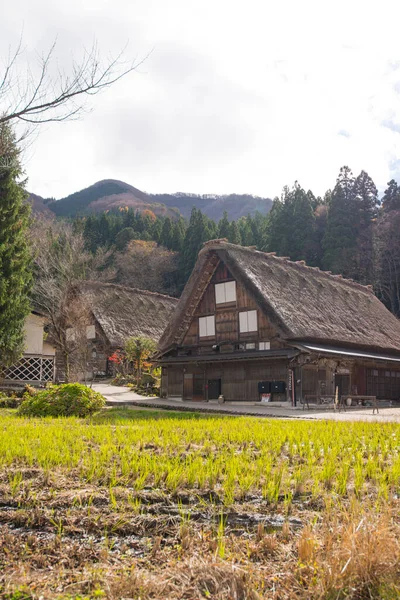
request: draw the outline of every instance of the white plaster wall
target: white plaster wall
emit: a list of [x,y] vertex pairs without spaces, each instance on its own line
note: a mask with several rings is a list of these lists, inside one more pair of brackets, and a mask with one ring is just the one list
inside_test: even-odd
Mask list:
[[26,319],[24,328],[25,330],[25,354],[36,354],[41,355],[43,352],[43,339],[44,321],[44,317],[38,316],[39,315],[30,314]]
[[44,343],[43,341],[43,355],[46,356],[54,356],[56,352],[55,347],[51,344],[45,341]]

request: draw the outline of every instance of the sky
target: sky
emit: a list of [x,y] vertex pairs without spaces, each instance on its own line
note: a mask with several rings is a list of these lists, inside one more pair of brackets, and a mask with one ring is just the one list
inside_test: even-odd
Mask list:
[[2,13],[0,24],[0,59],[4,60],[10,47],[16,47],[22,34],[24,52],[19,66],[22,79],[27,65],[34,73],[37,60],[56,39],[54,68],[68,75],[72,64],[95,41],[104,60],[124,49],[124,58],[141,63],[135,71],[85,103],[85,111],[77,121],[42,125],[36,132],[23,155],[29,190],[41,196],[61,198],[103,179],[119,179],[150,193],[247,193],[268,197],[280,195],[283,186],[298,182],[318,195],[333,187],[340,167],[347,163],[355,174],[366,169],[382,193],[391,177],[400,181],[400,38],[399,33],[400,1],[320,0],[68,0],[13,0]]

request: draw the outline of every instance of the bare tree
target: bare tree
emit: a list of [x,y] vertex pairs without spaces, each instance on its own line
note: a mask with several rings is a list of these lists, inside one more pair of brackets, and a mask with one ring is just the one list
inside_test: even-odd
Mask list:
[[[83,100],[85,96],[92,96],[107,88],[136,69],[144,60],[129,62],[124,61],[125,48],[115,57],[111,57],[107,60],[102,59],[95,42],[89,51],[84,50],[82,60],[72,62],[69,74],[60,71],[57,67],[55,54],[56,42],[52,44],[48,52],[39,57],[34,69],[25,59],[25,52],[21,38],[15,51],[9,51],[9,55],[0,71],[0,123],[10,121],[21,121],[32,124],[67,120],[73,118],[77,118],[83,109]],[[21,61],[25,61],[24,70],[21,70]]]
[[79,283],[85,280],[112,279],[113,273],[104,268],[108,255],[102,251],[94,255],[86,251],[82,234],[74,232],[69,224],[54,222],[34,225],[31,230],[32,242],[35,254],[35,281],[33,291],[33,299],[36,306],[42,310],[49,320],[50,336],[57,349],[66,382],[80,373],[86,371],[87,353],[87,345],[86,328],[90,323],[91,308],[88,300],[79,293]]

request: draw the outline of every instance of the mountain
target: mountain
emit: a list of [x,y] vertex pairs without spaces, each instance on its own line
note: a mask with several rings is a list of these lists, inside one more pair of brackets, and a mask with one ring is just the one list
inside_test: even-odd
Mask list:
[[148,194],[122,181],[107,179],[98,182],[80,191],[58,200],[52,199],[44,199],[34,194],[30,196],[34,212],[50,211],[60,217],[71,217],[87,214],[91,212],[100,212],[126,206],[142,211],[146,209],[152,210],[156,215],[177,218],[180,214],[186,218],[190,216],[191,211],[194,206],[214,220],[219,220],[226,209],[230,220],[249,214],[253,214],[257,211],[265,214],[271,209],[272,199],[243,194],[217,195],[198,195],[189,193],[163,194]]
[[30,203],[32,208],[32,212],[37,216],[44,216],[48,218],[54,218],[54,214],[48,207],[45,199],[40,196],[36,195],[37,194],[30,193],[28,199]]

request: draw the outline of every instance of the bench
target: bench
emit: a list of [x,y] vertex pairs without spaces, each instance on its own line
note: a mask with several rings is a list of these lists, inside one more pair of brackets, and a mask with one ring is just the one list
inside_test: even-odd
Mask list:
[[379,415],[379,408],[376,396],[358,395],[351,394],[341,395],[341,405],[346,406],[346,400],[351,398],[352,404],[354,400],[357,406],[361,406],[368,405],[366,403],[371,403],[373,410],[373,414],[375,414],[375,409]]

